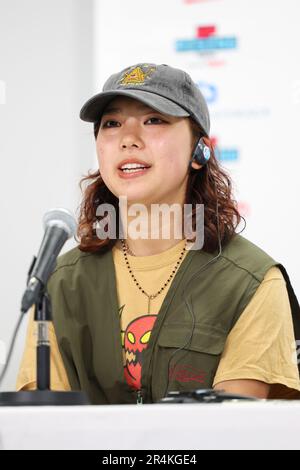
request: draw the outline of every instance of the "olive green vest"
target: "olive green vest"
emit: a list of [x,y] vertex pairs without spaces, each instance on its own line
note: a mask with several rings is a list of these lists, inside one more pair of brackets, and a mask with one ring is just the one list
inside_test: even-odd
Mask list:
[[130,388],[124,376],[120,324],[114,264],[111,250],[101,253],[85,253],[75,248],[60,257],[48,284],[48,290],[52,304],[53,322],[61,354],[72,390],[85,390],[92,404],[136,403],[139,394],[145,403],[156,402],[165,395],[166,390],[187,390],[212,387],[213,381],[228,334],[255,293],[269,268],[275,265],[280,268],[286,280],[293,315],[296,338],[300,338],[300,316],[298,303],[284,268],[259,248],[240,235],[236,235],[224,249],[220,257],[214,259],[218,253],[210,254],[200,250],[189,251],[179,268],[165,297],[153,328],[147,348],[143,351],[142,364],[142,387],[140,393]]

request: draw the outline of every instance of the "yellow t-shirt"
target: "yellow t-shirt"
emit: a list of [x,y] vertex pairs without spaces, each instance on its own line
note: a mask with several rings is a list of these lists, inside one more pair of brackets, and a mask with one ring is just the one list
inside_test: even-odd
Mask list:
[[[224,350],[214,380],[214,385],[225,380],[246,379],[255,379],[271,384],[281,384],[271,387],[270,397],[274,398],[282,396],[282,390],[294,389],[300,391],[299,375],[295,355],[295,343],[290,306],[285,281],[279,269],[273,266],[266,274],[264,279],[227,338]],[[141,368],[138,354],[147,346],[155,320],[171,282],[165,288],[158,296],[151,300],[149,314],[148,310],[148,299],[135,284],[126,266],[123,253],[114,246],[113,257],[115,266],[123,352],[124,375],[129,385],[135,388],[140,388]],[[170,249],[160,254],[143,257],[128,256],[134,275],[147,294],[155,294],[166,282],[174,268],[185,243],[181,241]],[[36,326],[31,311],[27,334],[25,349],[17,380],[17,390],[28,390],[36,388],[35,378],[36,368],[35,350],[36,337],[35,332]],[[53,326],[50,323],[51,365],[51,389],[56,390],[71,390],[58,346]]]

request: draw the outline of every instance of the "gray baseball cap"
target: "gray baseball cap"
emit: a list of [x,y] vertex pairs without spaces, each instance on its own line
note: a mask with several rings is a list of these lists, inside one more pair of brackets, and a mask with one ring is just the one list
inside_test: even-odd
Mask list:
[[156,110],[167,115],[182,117],[190,116],[198,123],[208,137],[209,136],[210,124],[210,120],[208,108],[204,98],[198,87],[187,73],[179,69],[169,66],[165,64],[159,65],[147,63],[140,63],[135,65],[128,67],[120,72],[111,75],[105,83],[102,91],[91,98],[84,104],[80,112],[80,118],[85,121],[91,122],[95,122],[99,121],[105,108],[110,101],[118,96],[124,96],[136,99]]

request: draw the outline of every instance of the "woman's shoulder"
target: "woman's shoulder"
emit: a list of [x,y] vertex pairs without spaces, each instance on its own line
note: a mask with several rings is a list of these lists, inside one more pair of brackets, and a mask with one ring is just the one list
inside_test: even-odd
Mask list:
[[62,271],[80,269],[84,265],[88,264],[91,265],[97,263],[97,264],[103,259],[107,258],[107,254],[98,252],[94,253],[90,252],[85,252],[81,250],[76,246],[58,257],[55,268],[52,274]]
[[231,240],[225,247],[223,251],[223,255],[234,260],[236,258],[242,253],[246,253],[250,257],[254,255],[258,256],[272,258],[269,254],[260,247],[240,234],[235,234]]
[[280,264],[272,258],[269,254],[257,245],[239,234],[236,234],[230,242],[225,247],[222,252],[222,258],[237,268],[245,270],[254,275],[259,273],[259,277],[273,266]]
[[63,268],[63,267],[72,266],[76,265],[79,261],[91,255],[91,253],[84,252],[80,250],[78,246],[76,246],[58,257],[55,270]]
[[48,281],[47,286],[49,292],[53,294],[59,289],[62,288],[66,290],[71,289],[76,289],[80,286],[86,286],[89,284],[102,284],[112,271],[113,264],[111,250],[106,251],[105,253],[99,252],[94,253],[81,251],[77,246],[58,257],[55,267]]

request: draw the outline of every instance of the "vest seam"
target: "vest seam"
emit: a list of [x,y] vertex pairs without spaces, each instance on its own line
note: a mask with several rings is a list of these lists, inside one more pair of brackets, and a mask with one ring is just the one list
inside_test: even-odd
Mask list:
[[57,268],[52,272],[51,277],[60,270],[64,268],[71,267],[72,267],[77,264],[80,260],[83,260],[88,258],[94,254],[95,253],[91,253],[86,256],[79,256],[75,261],[64,264],[61,266],[57,266]]
[[260,283],[262,282],[255,274],[251,272],[246,268],[242,266],[239,265],[235,262],[229,258],[223,255],[221,255],[222,258],[226,260],[232,264],[236,267],[247,272],[247,273],[257,281]]

